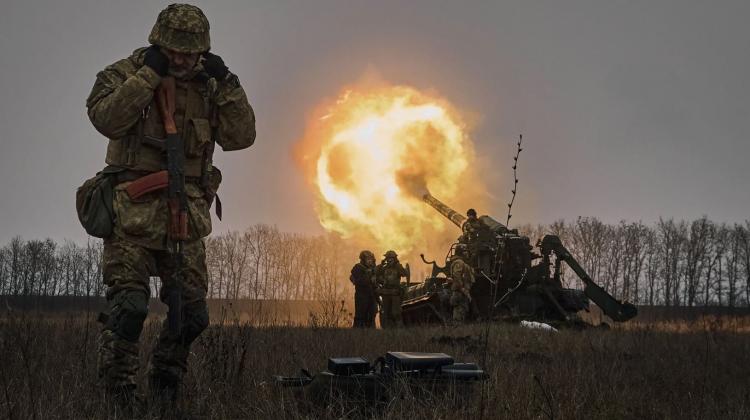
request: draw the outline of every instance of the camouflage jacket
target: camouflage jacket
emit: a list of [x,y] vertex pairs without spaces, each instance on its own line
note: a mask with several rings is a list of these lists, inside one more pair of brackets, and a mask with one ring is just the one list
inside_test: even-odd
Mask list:
[[[252,145],[255,139],[255,115],[237,78],[231,72],[222,82],[208,77],[199,64],[189,80],[177,80],[175,120],[179,134],[185,143],[185,173],[187,177],[186,193],[188,197],[190,239],[200,239],[211,232],[211,220],[209,212],[209,200],[218,188],[221,173],[211,164],[215,142],[227,151],[244,149]],[[146,174],[166,168],[166,155],[163,150],[142,140],[146,137],[165,138],[165,130],[153,95],[161,80],[160,76],[151,69],[142,65],[145,48],[139,48],[129,57],[116,62],[97,74],[96,81],[86,103],[90,120],[96,129],[109,139],[106,158],[106,164]],[[148,248],[166,249],[167,207],[164,192],[151,193],[136,200],[130,199],[124,189],[130,184],[126,182],[116,186],[113,206],[115,213],[114,234]],[[195,181],[202,176],[210,181],[205,185],[200,185]]]
[[471,234],[476,232],[485,227],[484,223],[478,219],[467,219],[462,225],[462,230],[464,234]]
[[400,287],[400,281],[401,277],[406,277],[408,274],[406,270],[400,262],[396,261],[392,264],[382,263],[376,268],[376,273],[378,281],[382,288],[387,289],[394,289]]
[[350,280],[354,285],[357,292],[374,293],[374,277],[375,267],[369,267],[361,263],[356,263],[351,270]]
[[451,263],[450,270],[452,282],[451,287],[452,291],[466,292],[467,296],[475,280],[474,276],[473,269],[460,258],[456,258]]

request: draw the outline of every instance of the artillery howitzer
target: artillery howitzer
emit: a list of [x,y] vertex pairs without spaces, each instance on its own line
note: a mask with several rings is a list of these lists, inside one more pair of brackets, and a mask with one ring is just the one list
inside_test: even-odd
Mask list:
[[[537,251],[530,244],[529,238],[518,234],[517,230],[512,230],[488,216],[481,216],[471,229],[464,229],[466,218],[426,192],[422,197],[423,201],[431,206],[464,231],[458,242],[452,245],[446,258],[446,264],[442,267],[433,261],[426,261],[422,254],[422,261],[432,265],[432,274],[422,283],[408,286],[402,304],[403,320],[406,325],[429,322],[447,322],[450,318],[450,264],[458,246],[465,250],[463,258],[474,270],[475,282],[471,289],[472,315],[474,319],[510,318],[515,319],[535,319],[573,323],[581,323],[577,313],[582,310],[588,310],[590,299],[613,321],[624,322],[637,315],[637,308],[630,303],[618,301],[595,283],[564,246],[556,235],[546,235],[536,243]],[[584,290],[564,288],[561,279],[561,266],[564,261],[584,283]]]

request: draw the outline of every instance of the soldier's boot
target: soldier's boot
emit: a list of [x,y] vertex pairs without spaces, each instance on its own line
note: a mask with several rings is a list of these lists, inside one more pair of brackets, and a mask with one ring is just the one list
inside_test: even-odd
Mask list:
[[177,378],[162,371],[157,369],[152,369],[149,375],[149,387],[151,395],[154,401],[163,408],[172,407],[177,401],[181,384],[181,378]]
[[137,344],[121,338],[115,333],[109,330],[103,330],[99,338],[98,366],[99,376],[107,401],[112,403],[113,410],[127,417],[136,416],[145,410],[144,401],[138,393],[135,379],[138,367],[138,348]]
[[178,399],[183,377],[187,371],[187,363],[190,345],[202,332],[209,324],[208,314],[205,301],[188,304],[184,306],[183,326],[180,334],[176,337],[169,329],[168,321],[165,319],[150,363],[149,380],[152,396],[162,403],[174,405]]
[[145,398],[138,392],[136,386],[126,386],[124,387],[105,388],[105,401],[109,401],[111,409],[110,416],[117,418],[140,418],[147,414],[148,407]]
[[162,415],[179,411],[178,401],[182,383],[182,379],[187,368],[187,361],[189,350],[177,342],[166,337],[163,330],[153,354],[149,368],[149,382],[150,400]]

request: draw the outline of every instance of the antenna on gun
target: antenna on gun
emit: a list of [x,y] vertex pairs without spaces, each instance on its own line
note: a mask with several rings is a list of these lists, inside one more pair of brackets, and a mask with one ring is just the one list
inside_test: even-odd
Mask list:
[[506,227],[509,228],[509,221],[512,216],[511,211],[517,192],[517,187],[518,183],[517,172],[518,159],[520,154],[523,149],[521,148],[522,140],[522,134],[519,134],[519,140],[517,144],[517,150],[516,154],[513,159],[514,161],[512,168],[513,170],[514,183],[513,187],[511,191],[512,195],[511,199],[509,203],[507,203],[508,208],[508,212],[506,220]]

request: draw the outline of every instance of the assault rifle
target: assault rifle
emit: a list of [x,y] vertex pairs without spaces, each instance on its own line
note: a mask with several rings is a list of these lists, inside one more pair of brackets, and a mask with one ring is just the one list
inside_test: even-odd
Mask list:
[[[167,317],[169,330],[176,338],[180,336],[182,325],[182,285],[183,279],[182,270],[184,255],[184,241],[188,239],[188,219],[187,200],[185,188],[184,160],[185,162],[184,144],[177,131],[174,119],[175,105],[175,81],[173,77],[164,77],[155,93],[155,97],[165,130],[166,138],[160,139],[147,136],[143,136],[143,140],[148,144],[166,150],[167,158],[167,169],[138,178],[125,188],[130,199],[137,199],[146,194],[166,188],[168,195],[168,207],[167,246],[173,261],[172,286],[166,302],[169,308]],[[99,320],[105,324],[108,317],[106,314],[100,314]]]
[[168,248],[171,254],[174,266],[171,280],[174,284],[166,300],[169,308],[167,317],[169,329],[172,334],[179,336],[182,326],[182,285],[183,279],[182,270],[184,255],[184,241],[188,239],[188,224],[187,201],[185,190],[185,181],[184,164],[185,158],[183,141],[178,134],[174,119],[175,105],[175,79],[171,77],[164,77],[156,93],[156,99],[165,129],[166,137],[167,165],[168,187],[167,185],[169,214],[168,231]]

